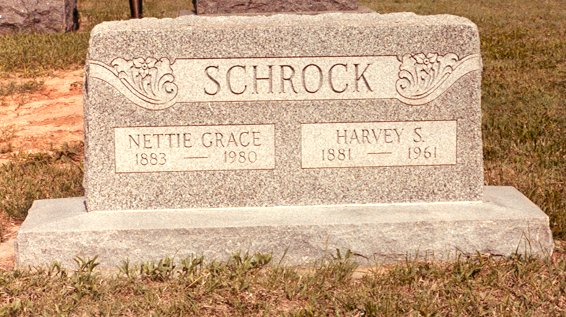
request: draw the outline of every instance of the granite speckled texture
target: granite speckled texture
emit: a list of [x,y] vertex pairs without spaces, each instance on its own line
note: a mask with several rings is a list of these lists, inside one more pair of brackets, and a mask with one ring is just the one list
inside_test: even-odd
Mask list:
[[56,32],[66,32],[75,30],[78,26],[77,0],[52,0],[48,1],[30,0],[2,0],[0,3],[0,35],[16,32],[45,32],[49,33]]
[[276,260],[285,255],[283,265],[305,265],[335,254],[335,249],[348,250],[362,256],[353,258],[364,266],[416,258],[455,259],[458,254],[468,255],[485,254],[500,256],[509,256],[516,253],[548,257],[552,252],[553,244],[548,217],[535,205],[515,189],[510,187],[486,187],[485,201],[481,203],[457,203],[298,207],[250,208],[109,212],[85,213],[84,198],[77,198],[36,201],[30,211],[18,234],[16,242],[18,267],[43,265],[58,261],[65,267],[74,267],[74,256],[91,257],[97,254],[102,268],[115,268],[126,258],[133,263],[170,257],[178,259],[193,255],[204,255],[207,260],[228,258],[234,251],[271,252]]
[[[287,206],[417,202],[482,201],[483,173],[480,102],[481,94],[481,77],[480,42],[477,27],[467,19],[448,15],[423,16],[407,13],[381,15],[376,13],[333,13],[316,15],[283,15],[247,17],[218,17],[186,16],[175,19],[148,19],[101,23],[93,29],[89,49],[85,90],[85,197],[88,211]],[[182,61],[218,60],[222,63],[246,58],[248,76],[252,71],[250,66],[257,59],[273,58],[274,63],[285,59],[290,63],[318,64],[322,58],[332,58],[357,57],[363,63],[366,56],[392,60],[398,68],[406,55],[415,59],[409,61],[424,67],[443,57],[452,65],[467,57],[474,57],[475,70],[455,77],[445,73],[454,83],[441,89],[438,98],[418,105],[411,105],[396,99],[395,82],[371,82],[372,89],[388,98],[341,98],[334,92],[315,94],[297,92],[314,100],[269,100],[266,94],[256,101],[217,100],[202,92],[214,89],[213,81],[197,92],[210,99],[159,105],[160,109],[148,109],[141,105],[150,99],[133,95],[128,98],[114,84],[93,75],[95,69],[114,73],[121,67],[134,67],[139,74],[149,74],[143,67],[154,69],[166,79],[172,67],[178,91],[162,89],[158,98],[197,98],[182,89],[184,79],[205,75],[192,69],[178,69]],[[275,166],[268,169],[124,173],[116,173],[116,155],[123,155],[115,147],[116,127],[205,126],[239,125],[274,125],[274,135],[264,139],[275,143]],[[447,165],[359,167],[303,169],[301,155],[301,124],[364,122],[409,122],[413,121],[456,121],[455,162]],[[352,65],[335,69],[337,74],[356,71],[357,81],[350,83],[350,90],[357,84],[365,87],[357,69]],[[242,81],[236,81],[234,90],[246,87]],[[318,82],[309,77],[311,90]],[[233,74],[245,74],[242,67]],[[132,78],[128,83],[143,85]],[[423,70],[431,73],[435,66]],[[116,75],[114,79],[129,81]],[[310,66],[309,76],[316,67]],[[225,86],[225,79],[217,81]],[[346,87],[344,80],[339,87]]]
[[255,13],[278,12],[298,12],[321,11],[350,11],[358,9],[357,0],[250,0],[196,0],[196,8],[197,14],[222,14],[226,13],[230,14],[239,13]]

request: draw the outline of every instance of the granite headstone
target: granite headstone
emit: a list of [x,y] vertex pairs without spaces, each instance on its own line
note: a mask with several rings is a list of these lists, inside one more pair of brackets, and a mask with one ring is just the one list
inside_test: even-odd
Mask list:
[[71,265],[73,256],[99,255],[102,266],[118,265],[123,258],[138,261],[203,254],[209,258],[224,258],[237,251],[272,252],[276,257],[286,253],[286,264],[307,264],[340,249],[360,255],[359,261],[396,261],[419,255],[452,258],[458,253],[510,255],[516,251],[545,256],[553,251],[548,216],[515,189],[506,187],[484,187],[481,128],[481,58],[478,28],[468,19],[449,15],[423,16],[407,13],[381,15],[376,13],[330,13],[313,15],[231,16],[186,16],[175,19],[149,19],[104,23],[92,29],[85,87],[85,198],[36,201],[17,237],[18,266],[56,261]]
[[93,30],[87,65],[87,79],[85,96],[86,168],[85,183],[87,210],[91,211],[106,210],[241,207],[467,201],[481,201],[483,190],[481,119],[481,62],[477,27],[467,19],[451,16],[421,17],[413,14],[340,13],[309,16],[289,15],[246,17],[215,17],[189,16],[173,20],[152,20],[102,23]]

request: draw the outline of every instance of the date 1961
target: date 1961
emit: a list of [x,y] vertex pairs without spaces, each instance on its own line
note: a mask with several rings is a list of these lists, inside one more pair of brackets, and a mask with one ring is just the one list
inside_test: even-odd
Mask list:
[[438,157],[437,154],[437,147],[433,146],[435,147],[409,147],[408,150],[408,158],[413,160],[426,159],[435,159]]

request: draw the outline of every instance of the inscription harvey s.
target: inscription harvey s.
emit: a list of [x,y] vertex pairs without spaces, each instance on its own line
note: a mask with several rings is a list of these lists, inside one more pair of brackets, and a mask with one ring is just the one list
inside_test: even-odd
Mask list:
[[274,125],[225,125],[223,126],[188,126],[115,128],[115,141],[116,173],[144,172],[235,170],[264,169],[275,169]]
[[305,124],[301,126],[302,140],[301,144],[302,168],[366,167],[389,166],[444,165],[456,164],[456,139],[457,121],[404,121],[398,122],[335,123]]
[[88,76],[106,81],[139,106],[151,110],[163,110],[177,103],[208,102],[328,100],[351,99],[397,99],[409,105],[422,105],[434,100],[465,74],[481,69],[481,59],[479,55],[471,55],[460,59],[457,55],[449,53],[444,55],[419,53],[406,55],[401,58],[394,56],[311,57],[245,58],[204,59],[189,59],[179,58],[172,62],[166,58],[137,58],[130,60],[117,58],[109,65],[96,61],[88,61],[89,69]]

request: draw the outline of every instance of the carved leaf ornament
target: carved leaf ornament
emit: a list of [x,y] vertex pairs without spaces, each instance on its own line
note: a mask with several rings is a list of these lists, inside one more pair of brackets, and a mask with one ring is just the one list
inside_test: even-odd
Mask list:
[[157,59],[150,57],[148,58],[136,58],[132,60],[128,60],[121,58],[117,58],[112,61],[110,66],[96,61],[91,61],[90,71],[94,73],[92,77],[103,79],[117,89],[129,99],[144,108],[151,110],[160,110],[165,109],[173,105],[178,92],[178,87],[177,87],[169,59],[165,58]]
[[[397,92],[403,97],[412,100],[433,99],[437,97],[437,91],[443,92],[447,87],[464,74],[473,69],[468,69],[473,64],[480,65],[479,59],[479,55],[472,55],[460,60],[456,54],[451,53],[441,56],[435,53],[419,53],[417,54],[407,54],[403,56],[399,70],[399,79],[396,84]],[[459,74],[453,74],[458,71]]]
[[112,62],[112,66],[116,71],[120,80],[142,99],[146,100],[147,102],[160,103],[172,100],[177,95],[177,87],[174,83],[175,78],[169,61],[166,57],[159,60],[150,57],[145,59],[141,58],[137,58],[129,61],[121,58],[117,58]]

